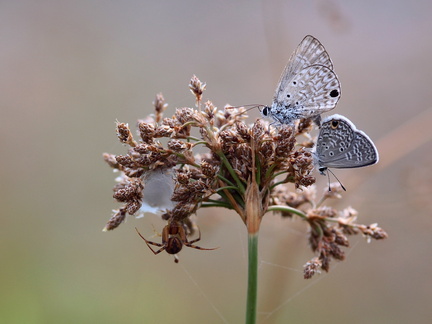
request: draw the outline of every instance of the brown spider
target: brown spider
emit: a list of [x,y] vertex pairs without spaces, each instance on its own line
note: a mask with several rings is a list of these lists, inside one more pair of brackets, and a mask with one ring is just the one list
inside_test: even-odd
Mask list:
[[[162,234],[162,243],[158,243],[149,241],[143,237],[136,227],[135,228],[138,234],[146,243],[152,252],[156,255],[165,250],[169,254],[175,254],[179,253],[184,245],[193,248],[201,250],[213,250],[218,248],[203,248],[192,244],[197,242],[201,239],[200,230],[199,233],[199,237],[191,241],[188,241],[185,231],[183,227],[179,222],[172,221],[164,227]],[[161,247],[159,250],[155,251],[151,248],[150,244],[156,246]],[[175,255],[175,262],[178,263],[178,259]]]

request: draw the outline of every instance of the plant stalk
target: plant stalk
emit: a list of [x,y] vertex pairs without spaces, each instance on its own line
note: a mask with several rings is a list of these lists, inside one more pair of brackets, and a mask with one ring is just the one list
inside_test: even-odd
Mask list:
[[256,324],[257,302],[258,278],[258,230],[257,232],[248,234],[248,284],[247,295],[246,318],[245,324]]

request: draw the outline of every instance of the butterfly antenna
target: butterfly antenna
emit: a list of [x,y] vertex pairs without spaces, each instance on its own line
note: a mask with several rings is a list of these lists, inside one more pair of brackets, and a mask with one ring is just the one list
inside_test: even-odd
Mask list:
[[[329,171],[335,178],[339,183],[344,191],[346,191],[346,189],[341,182],[333,172],[329,169],[326,170]],[[330,178],[329,173],[327,173],[328,177],[329,189],[329,191],[331,191],[330,184]]]
[[245,107],[250,107],[245,110],[245,112],[246,112],[253,109],[263,107],[266,105],[258,104],[248,104],[250,105],[236,106],[229,106],[224,108],[227,109],[233,109]]

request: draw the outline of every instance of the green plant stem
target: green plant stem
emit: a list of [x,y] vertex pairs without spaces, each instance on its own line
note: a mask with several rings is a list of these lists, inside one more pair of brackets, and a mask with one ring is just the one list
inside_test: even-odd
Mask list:
[[256,324],[257,302],[258,274],[258,232],[253,234],[249,233],[248,236],[248,284],[247,295],[246,318],[245,324]]
[[242,194],[245,192],[245,188],[243,184],[240,180],[235,172],[232,167],[228,160],[222,152],[216,152],[220,158],[221,158],[222,162],[227,169],[231,176],[232,176],[236,183],[238,188]]
[[273,205],[268,208],[267,211],[283,211],[296,214],[297,215],[304,219],[307,219],[307,215],[305,213],[298,209],[287,206],[277,205]]

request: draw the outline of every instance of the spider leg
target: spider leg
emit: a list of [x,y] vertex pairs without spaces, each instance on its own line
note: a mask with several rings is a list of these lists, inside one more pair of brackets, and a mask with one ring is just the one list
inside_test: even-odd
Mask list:
[[214,250],[219,248],[220,247],[212,248],[205,248],[201,247],[191,244],[189,243],[191,242],[186,242],[188,243],[184,243],[185,246],[196,249],[201,250]]
[[190,246],[186,244],[190,244],[195,243],[199,241],[200,241],[201,237],[200,229],[198,227],[198,234],[199,232],[198,238],[191,241],[189,241],[186,239],[184,243],[185,245]]
[[198,227],[199,234],[198,238],[191,241],[187,241],[183,242],[184,245],[188,247],[197,249],[202,250],[214,250],[219,248],[203,248],[192,244],[198,242],[201,238],[201,234],[199,229]]
[[[139,236],[144,240],[151,251],[156,255],[165,250],[166,248],[167,247],[163,244],[150,241],[146,240],[141,234],[138,230],[139,229],[135,228]],[[154,251],[152,247],[148,244],[154,245],[160,247],[162,248],[160,250]]]

